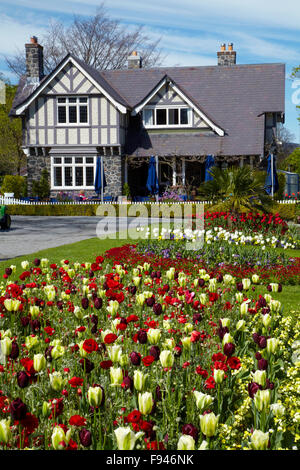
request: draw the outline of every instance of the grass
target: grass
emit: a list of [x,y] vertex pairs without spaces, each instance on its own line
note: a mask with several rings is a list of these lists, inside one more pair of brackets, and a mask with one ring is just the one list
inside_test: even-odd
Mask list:
[[74,243],[39,251],[31,254],[21,256],[0,262],[0,277],[5,268],[11,265],[16,265],[16,272],[13,276],[17,278],[23,271],[20,263],[24,260],[32,261],[36,258],[45,258],[49,259],[51,263],[59,263],[63,259],[67,259],[71,262],[79,261],[80,262],[91,262],[95,261],[96,256],[101,255],[107,250],[111,248],[123,245],[130,242],[128,239],[107,239],[101,240],[97,238],[89,239]]

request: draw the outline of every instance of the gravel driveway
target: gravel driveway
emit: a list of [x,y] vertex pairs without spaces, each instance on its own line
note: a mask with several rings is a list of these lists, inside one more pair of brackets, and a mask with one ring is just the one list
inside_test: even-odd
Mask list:
[[[51,216],[47,217],[37,216],[32,217],[28,216],[12,216],[11,231],[0,231],[0,261],[15,257],[33,253],[37,251],[72,243],[97,236],[96,232],[97,224],[102,221],[102,226],[104,218],[94,217],[78,217],[74,216],[66,217],[57,217]],[[148,224],[148,219],[122,218],[114,220],[108,216],[105,221],[108,225],[107,233],[123,232],[130,223],[130,227],[136,223],[142,226]]]

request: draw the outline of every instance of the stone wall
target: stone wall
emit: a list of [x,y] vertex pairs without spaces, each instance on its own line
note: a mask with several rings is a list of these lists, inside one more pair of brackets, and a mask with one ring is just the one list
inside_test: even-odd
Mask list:
[[122,155],[114,155],[112,156],[104,156],[103,159],[104,169],[107,187],[106,185],[105,189],[104,194],[107,195],[117,196],[122,195]]
[[31,155],[27,157],[27,172],[28,176],[27,177],[28,195],[32,196],[32,184],[34,180],[39,180],[41,176],[42,171],[45,167],[47,169],[49,176],[49,185],[50,183],[50,157],[48,156],[41,156]]
[[[106,181],[106,186],[104,191],[104,195],[109,195],[114,197],[122,195],[122,188],[123,184],[122,173],[122,156],[118,155],[114,155],[112,156],[103,156],[104,170]],[[43,169],[46,168],[49,174],[49,185],[50,183],[50,176],[51,172],[50,163],[50,156],[40,156],[32,155],[27,157],[28,187],[28,194],[32,196],[32,184],[34,180],[39,180]],[[92,190],[84,190],[85,195],[89,197],[97,194]],[[75,190],[67,189],[62,192],[70,193],[70,194],[74,193],[78,195],[80,191],[77,189]],[[59,196],[60,190],[51,190],[51,197]]]

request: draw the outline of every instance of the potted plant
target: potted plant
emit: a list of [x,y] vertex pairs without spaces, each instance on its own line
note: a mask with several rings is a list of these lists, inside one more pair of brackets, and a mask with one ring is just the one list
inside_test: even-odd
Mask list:
[[131,201],[131,196],[130,187],[128,183],[125,183],[123,186],[123,192],[124,200],[129,201]]

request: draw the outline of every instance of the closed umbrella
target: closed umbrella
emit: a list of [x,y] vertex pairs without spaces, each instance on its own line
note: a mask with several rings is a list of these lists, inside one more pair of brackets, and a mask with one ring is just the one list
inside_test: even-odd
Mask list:
[[205,162],[205,182],[212,180],[213,180],[213,178],[210,172],[211,168],[213,167],[215,163],[213,155],[207,155]]
[[265,188],[266,192],[273,197],[274,194],[279,188],[278,178],[276,168],[276,158],[273,154],[269,154],[268,158],[268,162],[267,175],[264,188]]
[[102,160],[100,156],[98,156],[97,159],[96,167],[95,184],[95,191],[98,195],[99,196],[101,191],[101,196],[103,201],[103,190],[106,186],[106,182],[103,165]]
[[156,160],[154,156],[151,156],[150,159],[148,170],[148,174],[146,186],[150,193],[150,194],[154,195],[158,194],[159,190],[159,186],[156,168]]

